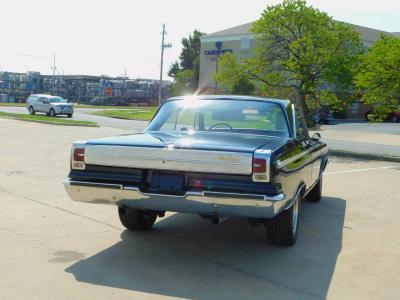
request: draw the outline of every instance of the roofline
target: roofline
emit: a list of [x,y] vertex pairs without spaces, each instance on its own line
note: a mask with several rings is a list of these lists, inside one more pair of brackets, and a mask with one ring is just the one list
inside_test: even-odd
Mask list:
[[280,104],[285,106],[286,107],[291,104],[291,101],[287,99],[278,99],[259,97],[253,96],[231,95],[198,95],[196,96],[189,95],[185,96],[179,96],[170,98],[164,101],[183,100],[187,98],[193,98],[197,100],[231,100],[252,101],[259,101],[270,102]]
[[[240,33],[236,32],[237,33],[223,33],[229,30],[233,29],[237,27],[254,24],[257,21],[252,21],[254,22],[250,22],[220,30],[200,37],[201,40],[205,40],[215,38],[222,37],[239,36],[237,37],[244,36],[255,36],[255,34],[249,31],[244,32]],[[347,22],[338,20],[334,20],[334,21],[345,24],[371,30],[374,30],[381,33],[397,36],[400,34],[400,32],[391,32],[373,28]]]

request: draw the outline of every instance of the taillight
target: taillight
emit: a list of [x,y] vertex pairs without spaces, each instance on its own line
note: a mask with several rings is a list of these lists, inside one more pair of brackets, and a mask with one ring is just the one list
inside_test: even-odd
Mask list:
[[253,173],[266,173],[267,163],[265,159],[257,158],[253,158],[253,163],[252,167]]
[[71,168],[73,169],[84,170],[85,168],[85,145],[83,144],[74,144],[72,149],[71,158]]
[[270,180],[270,163],[271,150],[266,150],[260,149],[255,151],[252,161],[252,178],[254,182],[269,182]]
[[74,154],[74,161],[84,162],[84,157],[85,149],[83,148],[75,148],[74,151],[73,156]]

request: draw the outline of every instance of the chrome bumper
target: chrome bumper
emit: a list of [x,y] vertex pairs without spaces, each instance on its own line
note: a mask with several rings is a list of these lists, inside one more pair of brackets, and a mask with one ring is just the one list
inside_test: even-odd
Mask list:
[[109,184],[75,181],[68,179],[64,181],[64,185],[68,194],[72,200],[80,202],[122,205],[138,209],[143,209],[161,211],[168,211],[208,215],[231,216],[249,218],[270,218],[275,216],[281,212],[285,207],[288,201],[284,194],[278,194],[273,196],[246,194],[200,191],[189,191],[183,196],[142,193],[137,187],[125,186],[117,184]]

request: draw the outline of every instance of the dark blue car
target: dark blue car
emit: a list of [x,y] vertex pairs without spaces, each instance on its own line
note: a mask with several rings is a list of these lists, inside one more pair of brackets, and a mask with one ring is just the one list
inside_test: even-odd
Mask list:
[[265,224],[268,239],[273,243],[281,245],[293,245],[298,236],[300,206],[303,199],[315,202],[321,201],[322,175],[327,163],[327,146],[319,140],[319,135],[310,138],[302,114],[290,101],[238,96],[198,96],[172,98],[163,103],[144,133],[74,142],[71,158],[71,171],[65,183],[66,190],[72,199],[76,201],[117,205],[120,219],[125,227],[132,230],[146,230],[152,227],[158,217],[163,217],[166,211],[197,214],[218,224],[220,218],[234,216],[248,219],[252,223]]

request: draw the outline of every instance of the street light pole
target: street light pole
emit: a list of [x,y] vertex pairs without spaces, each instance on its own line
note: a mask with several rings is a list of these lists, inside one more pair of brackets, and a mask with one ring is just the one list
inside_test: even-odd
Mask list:
[[161,53],[160,72],[160,78],[158,96],[158,106],[161,104],[162,100],[163,79],[163,69],[164,53],[164,49],[167,48],[171,48],[172,46],[172,44],[171,43],[165,44],[165,35],[167,34],[165,28],[165,24],[163,24],[162,38],[161,47]]

